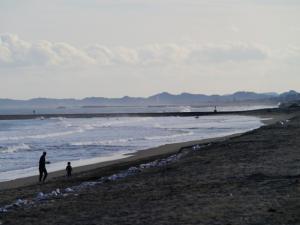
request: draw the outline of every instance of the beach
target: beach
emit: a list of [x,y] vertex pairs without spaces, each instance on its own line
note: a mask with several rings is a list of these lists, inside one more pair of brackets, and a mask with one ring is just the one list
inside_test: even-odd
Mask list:
[[49,174],[66,167],[67,162],[72,162],[73,167],[78,167],[101,162],[124,158],[135,152],[168,144],[179,143],[226,136],[238,133],[242,133],[262,126],[263,124],[260,118],[252,116],[228,115],[216,115],[195,117],[191,116],[167,116],[151,117],[147,116],[121,117],[66,118],[62,117],[56,118],[20,120],[0,120],[0,182],[31,176],[37,175],[38,169],[36,166],[40,156],[43,151],[47,151],[47,160],[51,162],[47,167]]
[[[28,199],[33,198],[40,192],[46,193],[58,188],[63,189],[88,181],[93,181],[101,177],[111,175],[126,169],[159,159],[165,158],[184,150],[187,154],[179,160],[164,167],[146,169],[136,175],[115,181],[107,182],[67,197],[54,199],[38,204],[33,207],[22,207],[0,214],[0,220],[2,224],[295,224],[299,223],[300,199],[299,176],[300,148],[300,119],[298,110],[279,110],[273,111],[269,109],[243,113],[249,115],[273,119],[264,121],[267,125],[249,132],[220,138],[182,143],[170,144],[138,152],[126,158],[76,168],[76,172],[70,180],[63,177],[64,171],[59,171],[51,174],[49,181],[42,185],[36,184],[37,176],[1,183],[0,196],[0,206],[11,203],[17,199]],[[207,144],[198,151],[193,151],[193,146]]]
[[20,1],[0,0],[0,225],[300,225],[300,28],[300,0],[90,0]]

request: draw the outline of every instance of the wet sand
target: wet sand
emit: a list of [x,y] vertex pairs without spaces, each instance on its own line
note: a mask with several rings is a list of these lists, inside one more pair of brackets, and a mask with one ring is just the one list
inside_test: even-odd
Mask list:
[[[268,125],[247,133],[215,140],[206,140],[200,142],[209,142],[213,144],[198,152],[192,152],[180,161],[164,168],[151,169],[138,175],[114,182],[107,183],[76,196],[55,200],[31,209],[19,209],[0,216],[2,224],[171,224],[295,224],[300,223],[300,190],[298,182],[300,175],[300,122],[299,113],[295,111],[290,112],[263,113],[255,115],[274,119],[268,122]],[[35,195],[40,191],[46,192],[58,188],[63,188],[104,176],[113,174],[123,169],[169,155],[178,151],[181,147],[201,143],[196,141],[187,143],[175,144],[140,152],[131,157],[102,165],[98,164],[80,168],[77,174],[70,180],[60,176],[60,172],[44,185],[37,185],[28,178],[7,183],[9,189],[0,190],[0,205],[9,203],[18,198],[27,198]],[[282,124],[276,121],[288,119],[294,117],[290,122]]]
[[[227,136],[218,138],[205,139],[196,141],[192,141],[184,142],[180,143],[168,144],[153,148],[138,151],[132,154],[124,155],[125,158],[114,160],[102,162],[72,168],[74,177],[83,173],[87,173],[96,169],[118,165],[129,165],[134,162],[141,162],[139,161],[154,159],[173,154],[177,152],[182,148],[198,144],[210,142],[214,142],[226,140],[227,138],[239,135],[241,134],[235,134]],[[9,181],[0,182],[0,191],[8,189],[24,187],[25,186],[36,185],[38,180],[38,176],[31,176],[29,177],[21,178]],[[60,170],[53,172],[49,172],[46,184],[58,178],[64,178],[65,174],[66,174],[65,170]]]

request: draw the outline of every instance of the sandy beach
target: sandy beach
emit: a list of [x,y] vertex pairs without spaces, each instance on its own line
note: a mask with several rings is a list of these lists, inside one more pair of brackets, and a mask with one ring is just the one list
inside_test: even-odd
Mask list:
[[[153,168],[131,177],[119,181],[111,182],[90,189],[76,196],[72,196],[47,202],[31,208],[18,208],[0,215],[1,224],[242,224],[295,224],[299,223],[299,199],[300,190],[297,184],[299,177],[299,152],[300,142],[299,138],[300,124],[299,112],[291,110],[265,110],[245,112],[244,115],[258,116],[262,118],[273,118],[265,121],[266,125],[254,131],[221,138],[166,145],[138,152],[127,158],[75,168],[75,174],[70,180],[63,177],[64,171],[60,171],[50,174],[48,182],[42,185],[38,185],[36,176],[0,183],[0,206],[10,203],[19,198],[23,199],[35,197],[38,192],[49,192],[57,188],[63,189],[87,181],[92,181],[100,177],[110,175],[122,170],[174,154],[184,148],[188,153],[182,160],[163,168]],[[205,143],[211,144],[198,152],[193,152],[191,146]]]
[[[74,168],[74,175],[88,172],[96,169],[118,165],[122,164],[129,165],[133,162],[148,161],[152,159],[160,158],[164,156],[173,154],[177,152],[182,148],[186,148],[197,144],[214,142],[223,141],[231,137],[238,136],[241,134],[235,134],[217,138],[205,139],[185,142],[179,143],[168,144],[161,146],[153,148],[138,151],[132,154],[126,155],[125,154],[125,158],[96,163],[82,166]],[[282,110],[276,109],[262,109],[260,110],[247,111],[235,112],[228,112],[218,113],[218,115],[228,114],[229,115],[244,115],[255,116],[260,118],[264,124],[271,124],[281,120],[285,120],[294,116],[293,112],[282,113]],[[22,187],[36,184],[39,176],[31,176],[29,177],[21,178],[9,181],[0,182],[0,191],[3,190]],[[54,172],[49,173],[47,180],[49,181],[65,176],[65,170],[59,170]],[[134,114],[131,116],[150,116],[147,114]],[[23,118],[23,116],[19,117],[12,116],[11,119],[18,119]],[[178,115],[183,116],[187,116],[190,114],[184,113],[180,113]],[[86,115],[87,118],[93,116],[93,114]],[[79,119],[78,115],[72,115]],[[165,115],[160,113],[159,113],[158,116]],[[56,116],[57,115],[52,115],[48,117]],[[102,115],[103,114],[98,114],[96,116]],[[211,115],[215,115],[213,112]]]
[[48,1],[26,0],[0,0],[0,225],[300,225],[300,28],[300,0],[62,0]]
[[[80,176],[83,172],[85,175],[93,170],[108,167],[121,166],[128,166],[136,162],[137,163],[145,161],[153,160],[178,152],[182,148],[184,148],[198,144],[210,142],[215,142],[225,140],[231,137],[236,136],[241,134],[237,134],[218,138],[205,139],[200,141],[192,141],[180,143],[168,144],[161,146],[153,148],[138,151],[132,154],[124,155],[125,157],[121,159],[114,160],[96,163],[77,167],[73,168],[73,176]],[[22,187],[36,184],[38,180],[38,176],[32,176],[28,177],[17,179],[10,181],[0,182],[0,191],[3,190]],[[65,170],[61,170],[50,173],[47,178],[47,183],[60,178],[64,179],[65,174]]]

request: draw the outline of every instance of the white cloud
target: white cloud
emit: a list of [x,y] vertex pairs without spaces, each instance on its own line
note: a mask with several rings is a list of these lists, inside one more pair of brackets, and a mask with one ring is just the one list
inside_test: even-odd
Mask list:
[[179,63],[183,62],[188,58],[191,51],[188,47],[176,45],[177,44],[166,44],[162,45],[157,44],[153,45],[150,45],[142,47],[138,49],[139,53],[139,58],[142,64],[145,65],[173,63]]
[[0,35],[0,64],[6,66],[10,66],[14,67],[23,66],[25,67],[30,66],[60,65],[75,65],[78,63],[94,63],[94,59],[88,56],[85,52],[70,45],[65,43],[52,43],[48,41],[39,41],[36,43],[31,43],[21,40],[17,35],[9,34]]
[[106,66],[119,65],[138,66],[157,65],[180,64],[208,64],[206,63],[217,64],[231,62],[241,63],[251,61],[261,61],[267,59],[269,55],[267,50],[259,46],[246,44],[203,45],[194,45],[188,44],[184,45],[172,44],[157,44],[142,46],[134,48],[124,47],[110,47],[99,45],[92,45],[87,48],[81,49],[66,43],[60,43],[45,41],[39,41],[35,43],[30,43],[21,39],[17,35],[9,34],[0,35],[0,65],[14,67],[43,66],[80,66],[91,65]]
[[28,55],[28,53],[30,50],[30,44],[20,39],[15,35],[7,34],[5,34],[0,36],[0,51],[1,59],[0,64],[15,64],[17,65],[26,64],[25,60]]
[[262,48],[253,45],[239,44],[229,44],[225,45],[212,45],[196,48],[192,50],[189,56],[189,60],[192,62],[205,62],[220,63],[230,61],[235,62],[239,62],[257,60],[263,60],[268,58],[268,54],[266,50]]
[[5,64],[10,63],[12,61],[11,56],[11,52],[9,48],[5,46],[0,45],[0,62],[4,63]]

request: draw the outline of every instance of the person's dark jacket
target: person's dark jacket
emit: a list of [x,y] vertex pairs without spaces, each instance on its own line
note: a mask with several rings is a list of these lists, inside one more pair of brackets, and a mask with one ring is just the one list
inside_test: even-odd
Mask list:
[[45,156],[46,155],[42,155],[40,158],[39,163],[39,168],[45,168],[46,163]]

